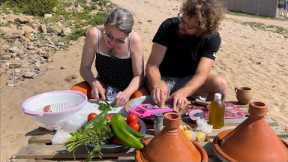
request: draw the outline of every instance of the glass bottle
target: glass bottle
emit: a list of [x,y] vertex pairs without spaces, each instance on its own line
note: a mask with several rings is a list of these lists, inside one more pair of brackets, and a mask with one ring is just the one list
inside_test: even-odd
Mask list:
[[225,106],[222,99],[222,95],[219,93],[215,93],[214,95],[214,99],[209,106],[209,119],[208,123],[212,125],[214,129],[218,129],[224,126],[224,118]]

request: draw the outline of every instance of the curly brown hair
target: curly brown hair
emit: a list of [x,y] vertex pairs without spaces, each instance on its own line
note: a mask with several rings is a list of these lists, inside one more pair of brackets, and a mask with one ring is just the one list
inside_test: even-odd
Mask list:
[[218,30],[220,23],[224,16],[224,11],[223,4],[218,1],[220,0],[185,0],[187,1],[183,3],[181,10],[181,12],[185,15],[189,17],[195,17],[197,18],[199,22],[199,26],[201,34],[202,35],[210,34]]

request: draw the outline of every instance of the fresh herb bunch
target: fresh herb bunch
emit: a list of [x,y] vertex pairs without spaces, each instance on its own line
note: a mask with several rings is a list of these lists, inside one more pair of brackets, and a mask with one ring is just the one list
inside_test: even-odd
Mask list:
[[97,118],[85,124],[84,126],[74,133],[72,133],[72,137],[65,143],[65,145],[68,151],[73,153],[81,146],[87,147],[92,146],[93,149],[86,149],[88,150],[88,154],[87,161],[89,161],[93,159],[93,158],[97,156],[101,158],[102,157],[101,146],[106,141],[112,137],[113,135],[110,125],[110,124],[105,118],[108,113],[111,109],[111,107],[109,103],[105,102],[104,102],[99,103],[99,108],[102,112],[97,116]]

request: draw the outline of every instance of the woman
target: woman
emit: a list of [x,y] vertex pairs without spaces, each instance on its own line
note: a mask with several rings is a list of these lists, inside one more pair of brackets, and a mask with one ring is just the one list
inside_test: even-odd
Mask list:
[[[140,37],[136,32],[132,31],[133,24],[134,22],[132,14],[127,10],[122,8],[115,8],[108,17],[104,25],[104,28],[97,28],[95,27],[88,30],[84,46],[80,70],[80,74],[92,89],[91,94],[91,98],[98,100],[107,100],[107,87],[113,91],[117,91],[113,102],[118,106],[122,106],[128,101],[132,94],[138,90],[142,82],[144,67],[142,43]],[[95,63],[96,69],[98,73],[96,77],[92,74],[91,67],[95,59]]]

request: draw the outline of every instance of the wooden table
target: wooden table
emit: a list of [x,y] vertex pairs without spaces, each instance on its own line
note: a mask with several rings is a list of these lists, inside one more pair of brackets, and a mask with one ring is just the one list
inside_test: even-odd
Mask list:
[[[74,155],[66,151],[64,145],[51,145],[51,140],[53,136],[54,132],[49,131],[43,128],[38,128],[26,134],[28,137],[28,144],[20,149],[15,155],[11,157],[11,162],[35,162],[70,161],[84,160],[87,156],[87,152],[84,148],[77,151]],[[209,141],[201,143],[204,148],[205,148],[207,152],[209,157],[209,161],[216,162],[220,161],[216,156],[213,151],[211,147],[211,142],[214,137],[221,131],[235,128],[241,121],[237,122],[226,123],[224,127],[218,130],[214,130],[208,137]],[[117,161],[127,162],[134,161],[134,151],[130,149],[129,151],[116,153],[103,153],[103,159],[94,159],[106,162]],[[288,133],[284,129],[283,127],[270,117],[268,117],[267,120],[268,122],[278,135],[278,136],[287,141],[288,137]]]
[[[81,160],[79,161],[86,159],[87,155],[87,151],[84,147],[78,150],[74,154],[67,152],[64,145],[52,145],[51,143],[53,135],[55,132],[42,128],[38,128],[26,134],[28,137],[28,144],[20,149],[15,155],[11,157],[12,161],[13,162],[23,162],[21,161],[16,161],[19,159],[28,159],[29,162],[33,160],[38,162],[39,159],[40,160],[47,160],[44,162],[57,161],[70,161]],[[125,152],[115,153],[103,153],[103,157],[102,161],[106,161],[109,162],[106,160],[113,161],[134,161],[133,157],[134,153],[133,151],[131,152],[130,153],[129,150]]]

